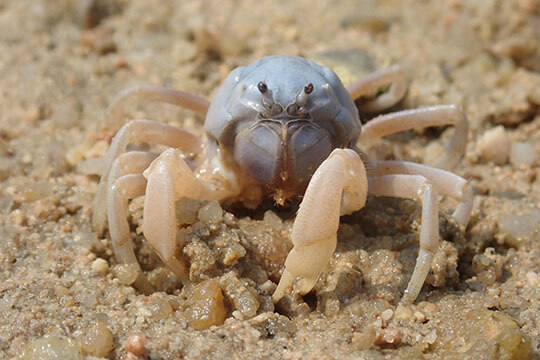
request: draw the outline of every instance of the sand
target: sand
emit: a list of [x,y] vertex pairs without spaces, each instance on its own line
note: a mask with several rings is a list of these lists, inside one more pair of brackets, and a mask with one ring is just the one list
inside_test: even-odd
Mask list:
[[[540,184],[537,179],[540,148],[540,4],[537,0],[419,1],[216,1],[80,0],[4,1],[0,3],[0,345],[1,359],[96,359],[196,359],[200,358],[365,359],[393,358],[460,359],[526,359],[540,356]],[[289,297],[274,307],[270,298],[290,245],[289,235],[296,208],[274,208],[270,202],[255,210],[201,202],[182,203],[190,225],[184,231],[187,244],[182,253],[190,260],[193,286],[183,288],[153,253],[141,234],[142,198],[131,202],[129,219],[137,255],[156,292],[146,296],[124,282],[107,234],[99,238],[91,225],[92,206],[99,179],[96,175],[113,133],[129,118],[145,118],[181,126],[203,136],[201,116],[167,105],[130,103],[119,123],[105,123],[106,108],[118,91],[137,84],[165,85],[210,98],[231,69],[270,54],[288,54],[316,58],[321,52],[359,48],[365,56],[348,62],[363,69],[402,65],[411,84],[405,99],[390,111],[440,104],[462,105],[470,123],[468,151],[454,172],[469,179],[476,194],[471,221],[463,232],[449,215],[456,202],[442,198],[440,221],[441,244],[424,289],[412,306],[398,305],[414,266],[420,223],[420,206],[412,201],[371,197],[363,210],[341,219],[336,253],[311,293],[302,298]],[[427,162],[452,135],[453,128],[409,131],[364,147],[372,157]]]

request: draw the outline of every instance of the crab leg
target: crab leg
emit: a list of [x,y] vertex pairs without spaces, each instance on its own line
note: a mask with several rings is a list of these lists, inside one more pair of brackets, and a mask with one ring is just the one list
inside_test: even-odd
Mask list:
[[363,126],[360,138],[360,142],[372,141],[388,135],[407,130],[432,126],[455,125],[455,131],[448,147],[444,153],[440,156],[432,166],[449,170],[455,168],[459,159],[464,153],[466,148],[468,132],[468,121],[461,107],[454,105],[439,105],[418,109],[414,109],[391,113],[379,116],[371,120]]
[[369,178],[369,193],[376,196],[384,196],[406,198],[418,201],[419,199],[422,204],[422,208],[420,238],[420,247],[414,271],[402,298],[402,302],[412,303],[417,297],[424,283],[430,269],[432,261],[437,250],[439,242],[438,201],[438,193],[436,187],[432,185],[430,181],[423,176],[419,175],[401,175],[386,175]]
[[107,203],[108,216],[110,225],[110,231],[113,248],[116,257],[119,263],[130,266],[137,276],[133,278],[133,284],[137,289],[146,294],[152,293],[153,289],[144,275],[136,258],[131,241],[129,227],[126,217],[128,200],[143,195],[146,183],[146,179],[140,174],[127,174],[117,179],[108,196]]
[[184,262],[175,257],[178,246],[177,241],[176,200],[183,197],[200,200],[207,200],[209,194],[206,187],[196,177],[183,158],[181,152],[175,149],[168,149],[157,158],[144,173],[148,181],[143,213],[143,230],[145,237],[156,251],[166,266],[174,272],[185,284],[189,282],[188,270]]
[[421,164],[403,161],[376,161],[368,163],[369,175],[374,177],[395,174],[421,175],[430,180],[440,194],[449,196],[460,201],[456,209],[452,215],[461,226],[466,227],[468,223],[472,209],[473,203],[473,191],[467,180],[453,173]]
[[[136,279],[134,279],[134,286],[144,293],[148,293],[152,292],[152,288],[143,275],[134,253],[130,237],[129,226],[126,219],[127,211],[127,202],[131,199],[143,195],[146,184],[146,179],[142,176],[142,172],[152,161],[156,156],[155,154],[140,152],[129,152],[120,155],[114,162],[110,172],[108,188],[111,190],[107,193],[107,211],[103,216],[108,215],[108,219],[112,244],[116,258],[120,264],[127,264],[134,267],[138,274]],[[100,209],[100,211],[105,211],[105,209]]]
[[182,152],[176,149],[167,149],[144,171],[144,175],[147,179],[146,193],[143,215],[144,219],[143,230],[145,237],[154,248],[164,263],[185,283],[189,282],[187,269],[184,263],[175,256],[177,248],[183,245],[177,243],[178,226],[176,219],[176,200],[185,197],[198,200],[218,200],[235,195],[233,188],[229,182],[234,181],[233,176],[228,179],[220,178],[218,182],[221,186],[206,182],[195,175],[182,157]]
[[292,241],[294,245],[285,262],[285,268],[277,288],[273,295],[273,301],[277,302],[284,296],[292,291],[293,284],[295,284],[295,291],[301,295],[305,294],[313,288],[322,270],[328,263],[335,249],[340,215],[348,214],[363,207],[366,201],[367,189],[367,178],[363,162],[357,153],[349,149],[335,149],[319,167],[314,174],[309,184],[299,209],[292,231]]
[[389,90],[372,100],[360,105],[359,111],[369,113],[381,111],[392,106],[402,99],[407,90],[407,81],[400,66],[396,65],[389,68],[377,71],[363,78],[348,86],[347,89],[351,97],[356,100],[364,96],[375,94],[383,86],[390,85]]
[[179,148],[188,153],[198,151],[201,146],[200,140],[192,134],[180,128],[169,125],[147,120],[133,120],[123,126],[116,135],[112,142],[104,162],[104,169],[100,181],[94,203],[93,224],[98,235],[102,234],[105,226],[106,216],[104,211],[107,194],[107,187],[110,170],[114,160],[121,154],[125,152],[127,145],[132,142],[137,141],[149,143],[166,145],[172,147]]
[[187,92],[171,89],[166,87],[150,85],[139,85],[123,90],[114,98],[109,107],[107,121],[113,123],[122,117],[125,101],[131,98],[144,101],[153,102],[166,103],[174,105],[197,112],[204,116],[206,113],[210,104],[208,100],[199,96]]

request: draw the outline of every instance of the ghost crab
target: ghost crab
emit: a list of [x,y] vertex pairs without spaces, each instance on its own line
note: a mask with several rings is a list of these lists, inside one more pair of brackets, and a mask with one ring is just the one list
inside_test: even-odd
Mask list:
[[[346,88],[332,70],[304,58],[291,56],[268,56],[244,67],[234,69],[218,90],[212,102],[188,93],[155,86],[139,86],[120,93],[109,109],[114,118],[127,98],[174,104],[206,115],[205,128],[207,139],[201,140],[183,129],[147,120],[132,120],[121,128],[112,141],[101,178],[95,203],[93,221],[96,231],[102,234],[107,220],[115,254],[119,262],[137,268],[133,285],[143,292],[153,291],[135,257],[126,216],[128,200],[145,194],[143,225],[144,235],[165,264],[185,283],[189,282],[187,267],[179,251],[183,244],[177,240],[176,200],[183,197],[201,200],[240,201],[251,207],[257,206],[265,196],[271,195],[279,205],[291,198],[303,197],[291,233],[293,248],[288,255],[281,279],[273,295],[274,303],[293,290],[301,296],[310,291],[334,253],[340,216],[359,210],[365,205],[367,195],[409,198],[422,203],[420,245],[416,265],[402,300],[413,303],[422,288],[439,242],[438,194],[449,195],[460,202],[452,215],[461,226],[467,226],[472,206],[472,192],[466,180],[441,168],[453,168],[465,150],[469,124],[462,110],[455,105],[444,105],[380,115],[362,127],[354,100],[374,93],[383,86],[389,86],[387,91],[363,104],[361,110],[378,111],[393,105],[403,97],[407,87],[405,78],[398,66],[376,72]],[[447,150],[441,157],[436,168],[404,161],[378,161],[365,164],[356,145],[407,129],[453,124],[456,129]],[[160,154],[136,151],[126,152],[127,144],[135,141],[171,147]]]

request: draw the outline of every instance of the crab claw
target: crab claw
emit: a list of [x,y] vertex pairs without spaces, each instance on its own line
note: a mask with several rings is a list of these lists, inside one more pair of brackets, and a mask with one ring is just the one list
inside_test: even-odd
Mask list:
[[310,181],[296,218],[292,231],[292,241],[294,245],[285,262],[285,268],[279,283],[273,295],[273,300],[276,304],[282,297],[293,292],[303,295],[309,292],[315,285],[323,269],[329,262],[336,248],[338,226],[341,215],[350,213],[363,207],[365,203],[367,191],[367,178],[362,161],[357,153],[349,149],[335,149],[319,167]]

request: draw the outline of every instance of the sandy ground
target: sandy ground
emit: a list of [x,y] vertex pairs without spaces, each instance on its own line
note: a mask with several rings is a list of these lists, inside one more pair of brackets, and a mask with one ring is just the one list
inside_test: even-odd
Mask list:
[[[417,1],[216,1],[80,0],[1,1],[0,8],[0,359],[66,359],[92,358],[126,359],[231,358],[336,359],[378,358],[514,359],[538,358],[540,354],[540,184],[537,179],[540,148],[540,7],[538,0]],[[210,97],[231,69],[270,54],[291,54],[311,57],[335,49],[363,49],[377,69],[400,63],[410,81],[408,95],[394,110],[451,103],[463,106],[470,122],[468,151],[455,172],[470,179],[477,195],[470,224],[463,233],[448,214],[455,203],[445,198],[441,204],[441,245],[424,289],[413,306],[398,306],[418,252],[419,205],[405,200],[369,198],[366,208],[341,220],[338,250],[313,291],[303,298],[288,298],[275,308],[270,297],[287,252],[294,209],[276,209],[270,205],[254,211],[226,207],[224,213],[216,203],[191,203],[184,253],[191,263],[190,276],[197,286],[182,289],[177,279],[165,270],[141,237],[141,199],[130,205],[130,222],[139,260],[158,291],[147,296],[124,284],[107,236],[98,237],[91,225],[92,204],[99,178],[94,174],[118,125],[104,123],[106,107],[117,92],[135,84],[160,84]],[[424,162],[450,138],[453,128],[398,134],[366,148],[373,156]],[[126,118],[147,118],[183,126],[201,135],[202,118],[166,105],[129,104]],[[209,327],[202,315],[206,310],[218,325]]]

